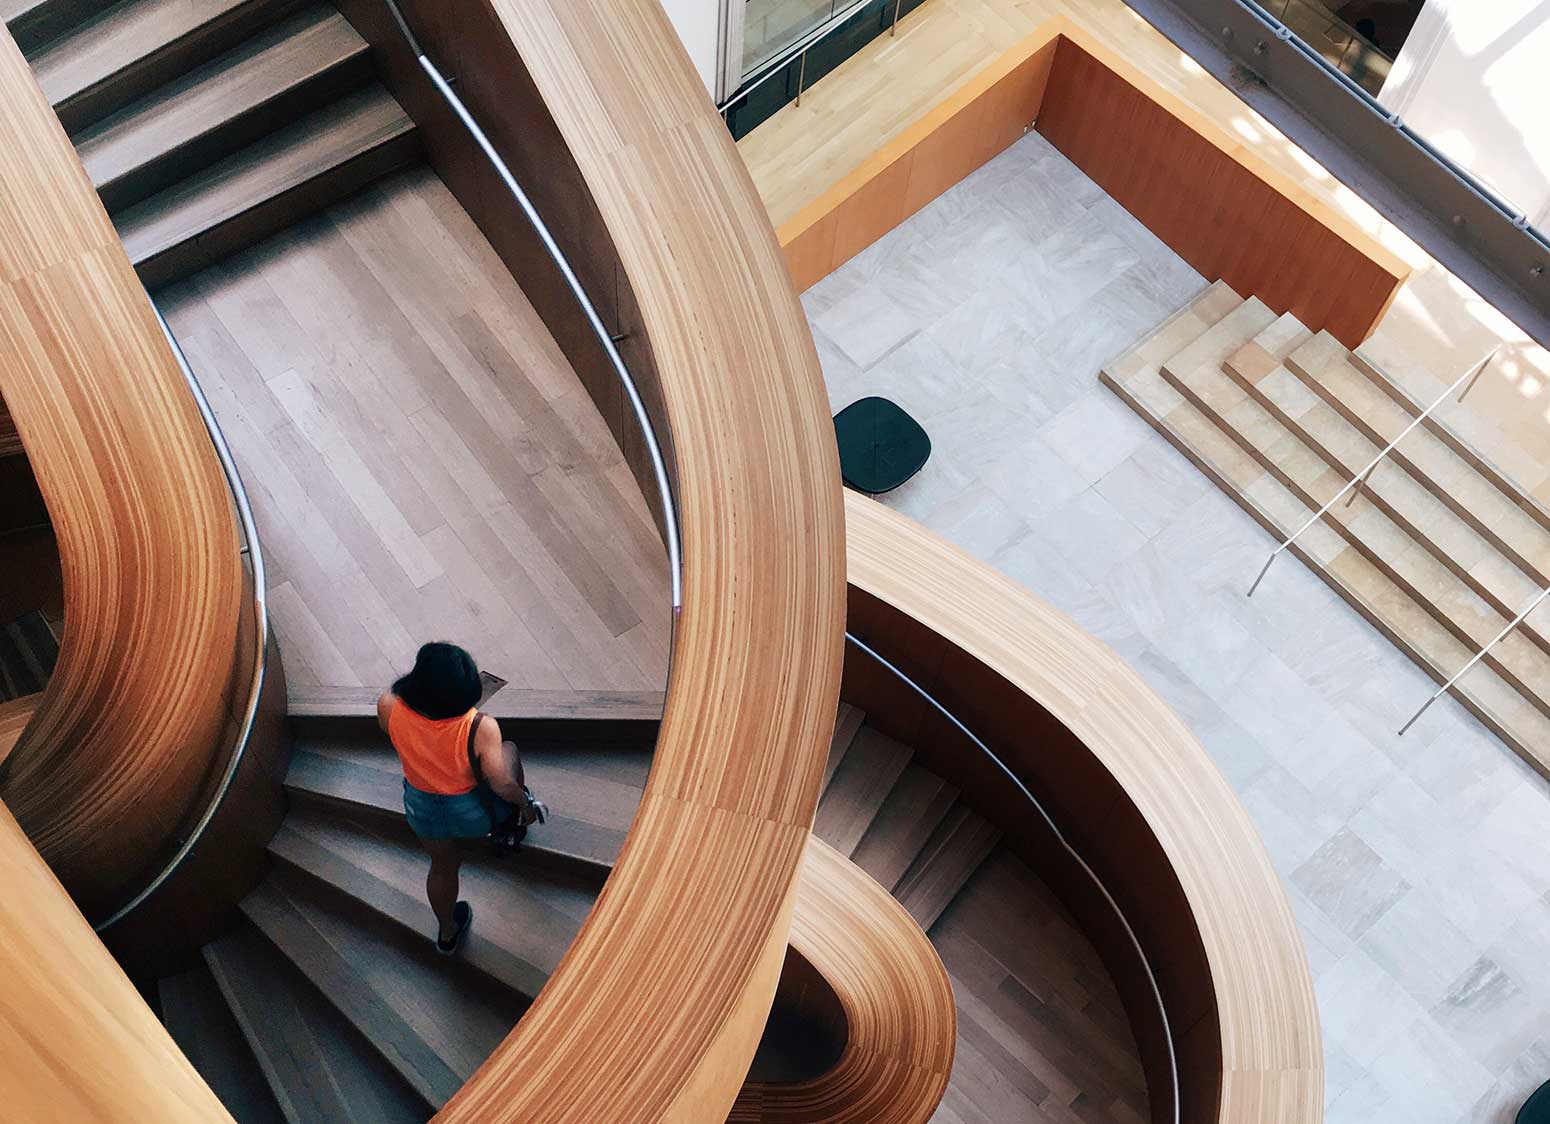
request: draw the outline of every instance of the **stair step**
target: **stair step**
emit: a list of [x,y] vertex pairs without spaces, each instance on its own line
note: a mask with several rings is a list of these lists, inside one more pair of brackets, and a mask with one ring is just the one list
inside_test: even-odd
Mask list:
[[117,0],[0,0],[0,23],[4,23],[24,55],[32,55],[42,46],[112,6]]
[[[630,751],[621,753],[549,751],[527,745],[522,752],[527,784],[551,808],[548,823],[531,828],[524,850],[539,852],[558,864],[590,869],[616,861],[642,793],[644,771],[635,785],[628,778],[648,763]],[[395,755],[378,732],[375,746],[350,742],[298,741],[285,782],[288,790],[304,798],[321,799],[400,824],[403,819],[403,776]]]
[[847,857],[854,851],[912,757],[911,749],[872,727],[863,726],[844,754],[818,806],[813,833]]
[[929,841],[931,836],[957,800],[958,790],[936,774],[912,762],[905,769],[851,856],[852,860],[881,885],[891,892]]
[[380,84],[373,84],[346,96],[114,216],[122,242],[147,285],[161,286],[250,244],[351,193],[375,179],[410,163],[417,155],[418,136],[409,117]]
[[343,16],[321,3],[278,23],[219,57],[82,131],[75,139],[77,151],[106,208],[114,212],[167,187],[299,117],[368,82],[372,74],[369,47]]
[[[1488,540],[1433,493],[1396,466],[1383,465],[1371,474],[1362,490],[1363,495],[1410,534],[1484,600],[1509,619],[1537,592],[1532,582],[1501,555]],[[1227,360],[1223,369],[1316,455],[1340,474],[1342,483],[1363,470],[1380,450],[1321,395],[1311,389],[1289,363],[1278,363],[1251,344]],[[1550,653],[1550,643],[1536,636],[1540,646]]]
[[241,903],[241,911],[316,988],[324,998],[359,1031],[407,1083],[432,1107],[440,1108],[461,1086],[462,1080],[451,1066],[374,988],[350,960],[326,938],[293,901],[274,883],[266,881],[253,890]]
[[34,53],[29,60],[43,90],[69,132],[74,133],[227,50],[300,5],[301,0],[123,0],[72,27]]
[[31,611],[0,626],[0,702],[9,701],[34,694],[44,689],[56,665],[59,653],[58,642],[41,612]]
[[[1234,441],[1215,426],[1156,371],[1132,362],[1124,379],[1105,369],[1100,379],[1197,466],[1279,542],[1300,526],[1312,512]],[[1290,550],[1439,683],[1460,669],[1471,654],[1397,586],[1325,524],[1311,527]],[[1550,773],[1550,721],[1483,664],[1457,685],[1454,692],[1462,704],[1538,771]]]
[[158,986],[163,1021],[175,1042],[239,1124],[281,1124],[285,1119],[242,1032],[207,965],[202,962],[189,971],[160,980]]
[[865,720],[864,712],[843,702],[839,704],[836,723],[827,760],[822,790],[826,792],[833,779],[835,772]]
[[993,850],[1001,836],[1000,830],[959,802],[952,808],[933,832],[925,846],[898,883],[894,895],[924,929],[928,930]]
[[[586,917],[602,884],[602,877],[587,879],[534,869],[521,851],[502,860],[469,854],[460,873],[463,896],[476,905],[476,927],[458,958],[521,996],[534,997],[558,965]],[[426,857],[413,841],[386,838],[309,809],[294,810],[268,848],[276,859],[362,905],[415,939],[429,942],[436,924],[425,897]]]
[[[1289,488],[1310,514],[1327,504],[1372,457],[1361,452],[1353,468],[1345,468],[1327,447],[1348,437],[1364,445],[1366,441],[1321,402],[1300,414],[1273,385],[1278,367],[1256,381],[1271,355],[1264,352],[1262,362],[1250,343],[1217,368],[1204,366],[1188,371],[1165,364],[1162,376],[1228,437]],[[1442,558],[1423,530],[1448,514],[1437,504],[1426,510],[1424,490],[1415,487],[1415,496],[1386,503],[1384,489],[1392,482],[1386,478],[1350,505],[1335,503],[1323,520],[1463,645],[1476,650],[1492,640],[1509,619],[1480,598]],[[1524,634],[1510,634],[1487,659],[1530,702],[1550,717],[1550,654],[1536,647]],[[1328,425],[1313,420],[1322,412]]]
[[25,455],[25,449],[21,441],[14,419],[5,405],[3,398],[0,398],[0,458],[21,455]]
[[289,1124],[316,1124],[320,1121],[381,1124],[422,1124],[426,1115],[423,1102],[283,956],[247,921],[204,948],[205,959]]
[[[1396,468],[1406,473],[1511,560],[1540,590],[1550,583],[1550,531],[1423,424],[1412,431],[1390,455],[1393,465],[1383,465],[1377,471]],[[1412,416],[1378,388],[1343,348],[1334,349],[1317,339],[1289,357],[1287,366],[1380,449],[1395,438],[1413,421]]]
[[[1550,532],[1550,511],[1475,446],[1466,434],[1455,429],[1455,424],[1475,429],[1478,421],[1471,415],[1460,416],[1458,412],[1445,407],[1425,420],[1423,426],[1492,484],[1536,523]],[[1380,391],[1402,407],[1410,419],[1419,416],[1430,402],[1423,404],[1382,370],[1359,353],[1351,353],[1350,358],[1352,365],[1365,375]],[[1494,438],[1486,433],[1481,439],[1488,441]],[[1440,383],[1432,397],[1441,391]]]

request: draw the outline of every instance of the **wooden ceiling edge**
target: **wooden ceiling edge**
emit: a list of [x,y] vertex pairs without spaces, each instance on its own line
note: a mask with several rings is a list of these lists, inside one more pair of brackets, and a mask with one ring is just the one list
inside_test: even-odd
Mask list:
[[102,917],[139,889],[187,819],[223,746],[227,698],[234,669],[244,581],[232,498],[197,402],[73,147],[10,34],[0,36],[0,208],[0,386],[49,512],[65,577],[64,630],[57,664],[37,710],[0,770],[0,790],[16,818],[88,915]]
[[901,903],[848,858],[813,835],[808,842],[789,941],[834,992],[848,1020],[847,1041],[839,1061],[825,1073],[808,1081],[777,1084],[748,1083],[739,1097],[733,1118],[771,1124],[928,1124],[948,1088],[956,1048],[957,1009],[949,976],[933,944]]
[[844,524],[837,453],[815,346],[763,204],[665,13],[656,0],[483,0],[505,29],[594,200],[634,297],[657,370],[673,447],[683,549],[683,607],[675,630],[672,672],[651,775],[615,871],[560,965],[519,1025],[436,1118],[442,1124],[610,1120],[624,1124],[677,1120],[693,1105],[698,1124],[733,1105],[779,982],[768,958],[788,940],[791,907],[838,703],[845,609]]
[[[1305,949],[1286,890],[1253,823],[1214,761],[1175,713],[1117,653],[1039,597],[912,520],[867,497],[846,490],[849,582],[934,631],[1026,693],[1081,740],[1128,794],[1154,833],[1186,894],[1212,972],[1223,1057],[1221,1124],[1316,1124],[1322,1113],[1323,1072],[1319,1016]],[[1283,1098],[1247,1096],[1242,1090],[1280,1085],[1288,1092]],[[1132,731],[1140,725],[1149,731],[1147,744],[1139,744]]]

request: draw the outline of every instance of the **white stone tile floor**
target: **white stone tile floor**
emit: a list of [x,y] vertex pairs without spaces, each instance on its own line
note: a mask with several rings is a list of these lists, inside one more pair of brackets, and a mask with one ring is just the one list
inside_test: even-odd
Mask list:
[[1303,930],[1323,1017],[1329,1124],[1508,1124],[1525,1095],[1550,1076],[1550,803],[1545,784],[1461,709],[1445,699],[1402,739],[1394,733],[1433,687],[1412,664],[1294,558],[1281,559],[1252,601],[1243,594],[1273,543],[1249,517],[1097,382],[1097,370],[1205,288],[1206,282],[1038,136],[1030,134],[804,295],[834,409],[870,393],[895,399],[931,433],[935,452],[918,477],[882,500],[930,526],[1054,603],[1118,650],[1187,721],[1240,794],[1283,877]]

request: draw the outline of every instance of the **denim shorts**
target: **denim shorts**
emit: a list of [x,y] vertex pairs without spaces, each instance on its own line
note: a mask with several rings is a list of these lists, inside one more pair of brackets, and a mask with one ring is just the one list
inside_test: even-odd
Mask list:
[[[466,793],[451,795],[427,793],[412,786],[406,779],[404,783],[404,809],[410,827],[419,838],[435,840],[484,838],[492,831],[491,817],[486,809],[486,798],[476,789]],[[510,806],[503,800],[490,793],[487,798],[492,801],[497,819],[503,819]]]

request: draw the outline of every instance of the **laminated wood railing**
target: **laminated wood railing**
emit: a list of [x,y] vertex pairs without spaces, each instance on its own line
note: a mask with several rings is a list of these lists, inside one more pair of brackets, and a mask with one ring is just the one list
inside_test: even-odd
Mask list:
[[64,574],[64,630],[59,661],[33,715],[0,767],[0,796],[87,916],[98,921],[135,895],[177,847],[176,831],[197,813],[198,795],[222,747],[244,587],[232,501],[205,424],[152,307],[62,128],[10,36],[0,31],[0,272],[0,387],[46,504]]

